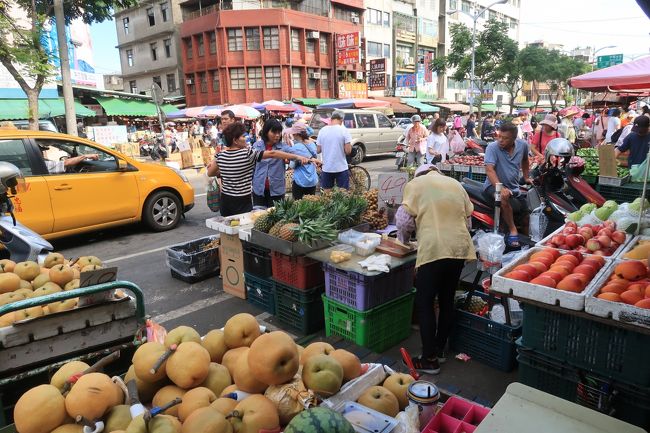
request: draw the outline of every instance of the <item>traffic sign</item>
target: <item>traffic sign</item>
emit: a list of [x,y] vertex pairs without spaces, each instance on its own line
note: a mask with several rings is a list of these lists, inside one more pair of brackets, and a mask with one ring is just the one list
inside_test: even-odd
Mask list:
[[623,54],[617,54],[613,55],[605,55],[597,57],[597,68],[604,68],[612,66],[623,63]]

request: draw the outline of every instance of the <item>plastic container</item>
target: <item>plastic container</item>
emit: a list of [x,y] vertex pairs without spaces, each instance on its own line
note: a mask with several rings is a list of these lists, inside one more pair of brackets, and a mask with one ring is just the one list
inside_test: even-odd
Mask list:
[[244,271],[259,278],[267,278],[272,276],[272,269],[271,250],[257,246],[248,242],[243,242],[243,251]]
[[320,262],[309,258],[305,256],[290,256],[279,253],[273,250],[271,254],[272,260],[272,276],[275,281],[300,289],[305,290],[324,284],[324,276]]
[[379,353],[398,343],[410,335],[415,288],[409,293],[405,294],[389,302],[366,311],[359,311],[340,302],[329,298],[325,295],[322,296],[324,305],[326,336],[336,335]]
[[381,238],[366,238],[354,244],[356,254],[362,256],[369,256],[374,253],[377,248],[381,242]]
[[304,334],[308,334],[316,332],[323,329],[324,324],[323,303],[321,296],[324,291],[324,285],[318,286],[308,290],[304,290],[289,286],[275,280],[275,312],[276,316],[281,323]]
[[323,264],[325,275],[325,283],[326,295],[330,298],[345,304],[360,311],[365,311],[389,301],[410,291],[413,286],[413,280],[415,265],[413,261],[392,269],[390,273],[384,273],[374,276],[368,276],[354,272],[339,269],[328,263]]
[[423,428],[422,433],[441,433],[445,432],[458,433],[467,433],[474,432],[477,427],[489,413],[490,409],[464,399],[451,396],[445,403],[443,407],[429,423]]
[[276,310],[275,303],[275,283],[270,279],[259,278],[246,272],[244,273],[246,292],[246,298],[249,303],[258,307],[274,315]]
[[191,283],[203,280],[218,274],[220,269],[218,235],[213,235],[171,246],[166,249],[166,262],[170,269],[172,277]]
[[361,232],[354,230],[350,229],[345,231],[340,232],[338,236],[338,240],[344,244],[353,245],[357,242],[363,240],[365,236],[365,234]]
[[[485,364],[506,372],[510,371],[516,366],[516,340],[521,335],[522,329],[521,325],[517,326],[510,326],[506,324],[501,324],[487,318],[457,308],[454,326],[450,339],[450,345],[453,350],[468,354],[474,359]],[[473,294],[487,300],[491,297],[478,291]]]

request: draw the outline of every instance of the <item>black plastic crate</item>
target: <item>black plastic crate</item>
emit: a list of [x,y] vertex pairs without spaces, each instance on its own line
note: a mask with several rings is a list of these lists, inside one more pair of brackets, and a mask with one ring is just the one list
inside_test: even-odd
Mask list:
[[299,331],[304,334],[310,334],[324,329],[324,317],[323,302],[321,296],[325,289],[324,285],[317,286],[311,289],[306,290],[300,289],[274,281],[275,285],[275,301],[276,316],[280,322],[289,327]]
[[172,277],[191,283],[209,278],[218,274],[220,269],[218,235],[212,235],[184,243],[171,246],[166,249],[166,261],[171,271]]
[[[516,341],[521,334],[521,325],[515,327],[495,322],[487,318],[463,310],[457,309],[452,333],[450,337],[450,345],[453,350],[468,354],[474,359],[485,364],[506,372],[511,371],[516,365]],[[491,296],[480,292],[473,292],[474,296],[478,296],[487,301]]]
[[274,315],[276,310],[275,303],[275,282],[269,278],[259,278],[249,273],[244,272],[246,292],[246,298],[248,302]]
[[248,242],[243,242],[243,255],[244,271],[259,278],[268,278],[272,276],[272,265],[271,252],[270,250],[253,244]]

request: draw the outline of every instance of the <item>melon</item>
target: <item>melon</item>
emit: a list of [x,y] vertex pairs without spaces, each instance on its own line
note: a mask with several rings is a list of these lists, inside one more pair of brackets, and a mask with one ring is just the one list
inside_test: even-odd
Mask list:
[[322,407],[316,407],[303,411],[294,417],[284,430],[284,433],[329,433],[333,432],[340,433],[356,433],[351,423],[344,418],[341,414],[332,410]]

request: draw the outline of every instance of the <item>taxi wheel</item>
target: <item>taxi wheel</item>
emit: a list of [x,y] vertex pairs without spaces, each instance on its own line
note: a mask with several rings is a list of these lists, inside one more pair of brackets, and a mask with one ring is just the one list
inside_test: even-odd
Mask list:
[[174,194],[168,191],[159,191],[150,196],[145,203],[143,219],[150,228],[155,231],[163,231],[170,230],[176,227],[180,220],[182,212],[182,207],[180,199]]

